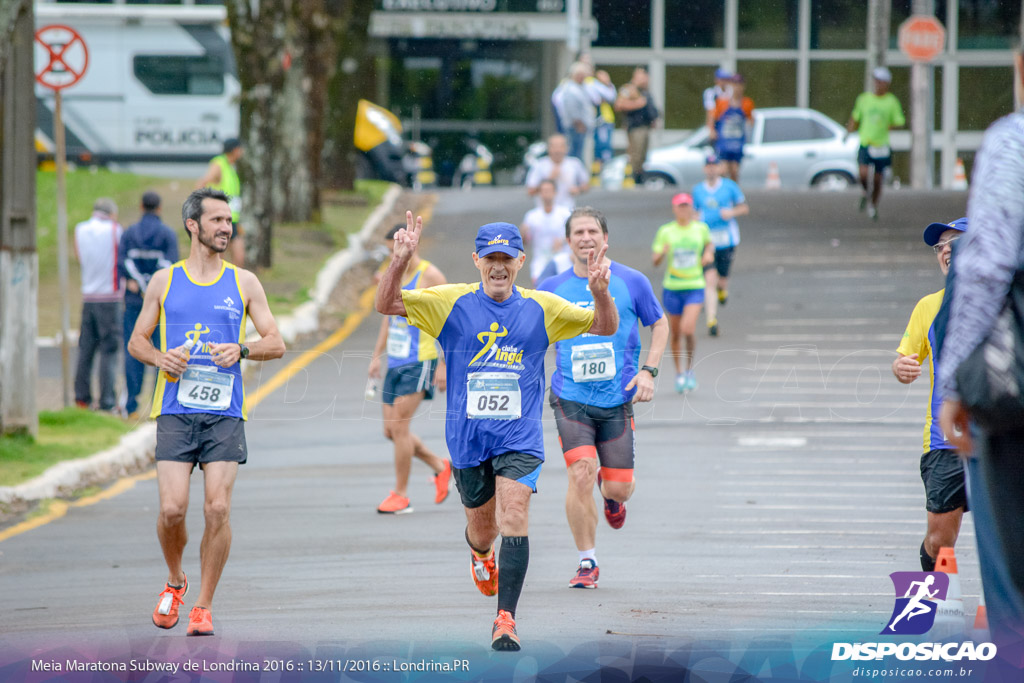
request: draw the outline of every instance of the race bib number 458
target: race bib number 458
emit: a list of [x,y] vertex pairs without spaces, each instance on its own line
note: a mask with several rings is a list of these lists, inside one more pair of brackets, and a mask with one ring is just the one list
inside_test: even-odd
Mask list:
[[177,398],[179,403],[183,406],[197,410],[212,411],[224,411],[230,407],[233,390],[234,375],[226,373],[220,373],[214,368],[199,367],[189,366],[181,377],[178,385]]

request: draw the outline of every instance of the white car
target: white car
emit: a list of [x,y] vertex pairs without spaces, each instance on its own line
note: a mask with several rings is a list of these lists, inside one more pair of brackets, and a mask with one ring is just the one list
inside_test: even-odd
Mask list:
[[[856,156],[859,143],[856,135],[847,136],[845,128],[818,111],[802,108],[766,108],[754,110],[754,119],[749,129],[740,171],[741,186],[765,185],[772,162],[777,165],[779,186],[794,189],[812,187],[824,189],[842,189],[852,186],[856,181],[858,172]],[[669,184],[690,187],[702,181],[705,157],[713,150],[706,127],[701,127],[680,143],[650,150],[644,167],[647,185]],[[608,165],[609,175],[617,172],[620,178],[625,166],[624,157]],[[605,177],[605,181],[615,182],[612,178]]]

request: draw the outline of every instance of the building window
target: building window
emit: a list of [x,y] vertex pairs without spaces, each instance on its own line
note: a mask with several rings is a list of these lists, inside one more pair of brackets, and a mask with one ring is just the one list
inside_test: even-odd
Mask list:
[[857,95],[863,91],[865,66],[863,61],[812,61],[810,67],[809,92],[809,105],[843,125],[848,121]]
[[593,44],[598,47],[651,47],[651,0],[631,0],[627,3],[617,0],[592,0],[592,14],[598,24],[598,38]]
[[664,127],[671,129],[695,129],[705,125],[705,115],[702,98],[703,92],[706,87],[713,85],[714,68],[710,66],[666,66],[665,104],[662,109],[664,113]]
[[739,0],[738,13],[738,48],[743,49],[796,49],[798,29],[798,0]]
[[664,21],[665,28],[664,37],[665,48],[720,48],[724,46],[724,2],[720,0],[702,3],[700,9],[694,9],[694,3],[689,0],[665,0]]
[[1013,47],[1019,39],[1018,29],[1021,18],[1021,4],[1017,2],[994,2],[990,0],[959,0],[959,24],[958,49],[988,49],[1001,50]]
[[151,92],[158,95],[221,95],[224,91],[224,80],[225,66],[223,60],[217,55],[208,54],[199,56],[187,55],[135,55],[133,65],[135,77]]
[[811,25],[810,48],[815,49],[864,49],[866,45],[867,20],[868,6],[863,0],[811,0]]
[[745,95],[752,98],[756,107],[796,106],[796,61],[745,61],[738,63],[737,70],[745,78]]
[[959,67],[959,92],[958,113],[960,130],[984,130],[997,119],[1014,111],[1013,86],[1013,68],[1008,65],[1004,67]]

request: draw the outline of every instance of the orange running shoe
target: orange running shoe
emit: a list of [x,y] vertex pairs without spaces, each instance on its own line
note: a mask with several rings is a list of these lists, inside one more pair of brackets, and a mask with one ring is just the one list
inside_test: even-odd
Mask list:
[[186,636],[205,636],[214,635],[212,623],[212,614],[208,608],[200,607],[193,607],[189,615],[189,624]]
[[519,639],[517,635],[514,618],[505,610],[499,610],[492,628],[492,649],[499,651],[519,651],[521,648]]
[[471,574],[476,585],[480,592],[486,596],[493,596],[497,594],[498,590],[498,571],[493,546],[490,553],[486,558],[480,559],[476,553],[471,550]]
[[387,514],[401,514],[410,513],[414,510],[410,505],[410,501],[407,497],[399,496],[392,490],[388,496],[377,508],[378,513]]
[[158,604],[153,613],[152,620],[157,627],[167,629],[173,628],[179,621],[179,608],[183,603],[183,598],[189,588],[186,576],[182,586],[177,587],[167,584],[159,596]]
[[435,501],[436,505],[442,503],[449,496],[449,487],[452,473],[450,461],[445,460],[442,471],[438,473],[434,476],[434,482],[436,490]]

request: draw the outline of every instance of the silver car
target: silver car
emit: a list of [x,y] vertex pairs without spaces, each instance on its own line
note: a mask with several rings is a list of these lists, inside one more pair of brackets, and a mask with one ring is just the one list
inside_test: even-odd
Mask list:
[[[858,172],[856,157],[859,142],[856,135],[846,136],[845,128],[818,111],[802,108],[766,108],[754,110],[754,119],[749,128],[740,171],[741,185],[752,186],[764,185],[768,179],[771,163],[777,164],[779,186],[792,189],[811,187],[826,189],[843,189],[855,184]],[[706,156],[712,149],[706,128],[702,127],[682,142],[649,151],[645,166],[647,183],[655,185],[663,183],[689,187],[703,180],[703,167]]]

